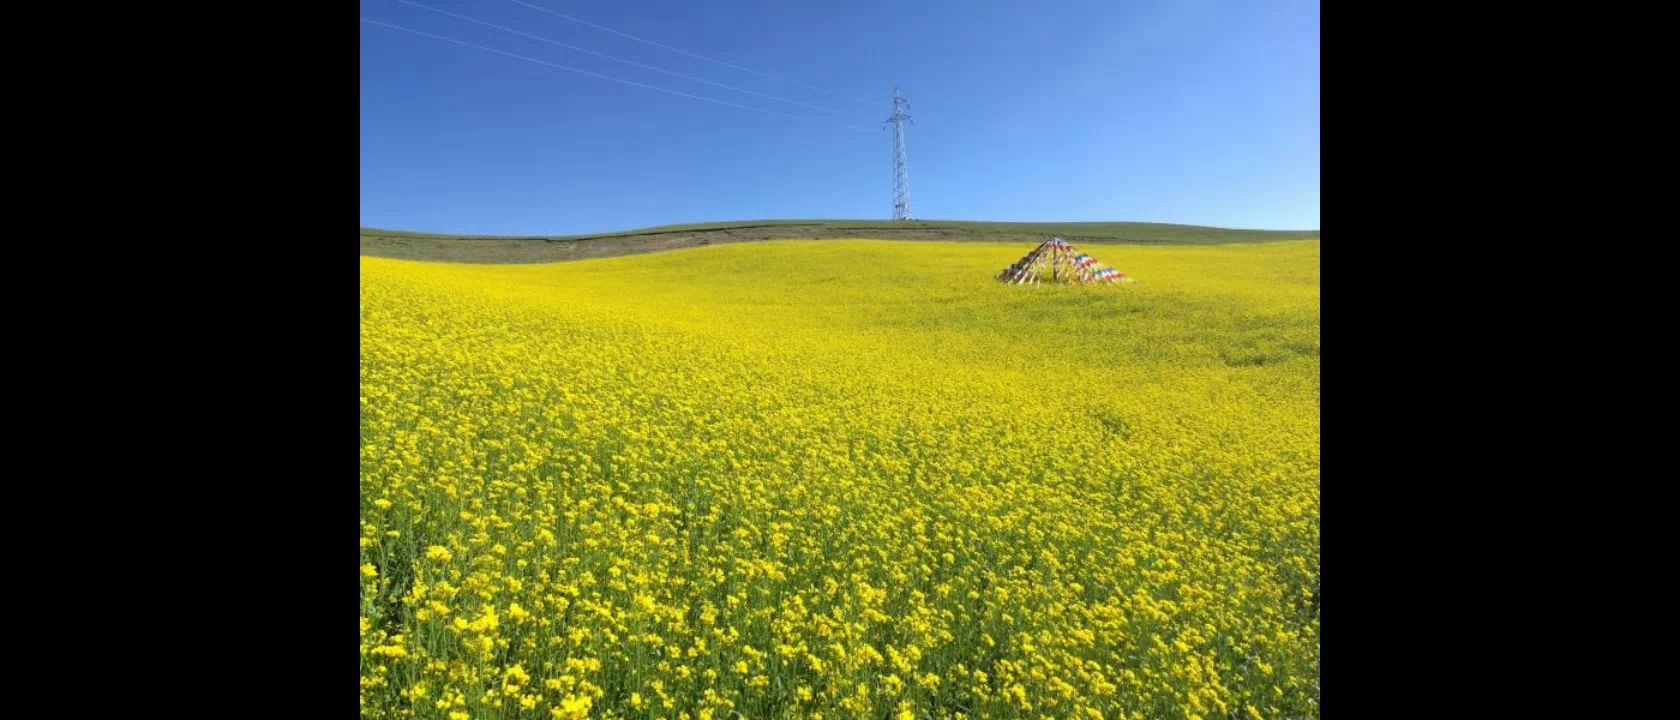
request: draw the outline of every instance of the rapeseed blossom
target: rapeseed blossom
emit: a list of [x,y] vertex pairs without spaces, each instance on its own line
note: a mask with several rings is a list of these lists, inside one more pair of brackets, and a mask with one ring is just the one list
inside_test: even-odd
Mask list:
[[1017,288],[989,278],[1021,248],[990,244],[830,241],[744,244],[553,265],[470,266],[361,259],[361,715],[371,718],[1317,717],[1319,672],[1318,241],[1245,246],[1100,248],[1140,281],[1124,288]]

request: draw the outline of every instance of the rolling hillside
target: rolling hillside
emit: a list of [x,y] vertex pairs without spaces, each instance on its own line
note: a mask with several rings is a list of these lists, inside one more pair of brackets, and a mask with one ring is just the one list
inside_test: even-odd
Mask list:
[[360,230],[361,256],[471,263],[537,263],[635,254],[706,245],[779,239],[873,239],[1007,242],[1035,242],[1057,234],[1076,244],[1211,245],[1318,239],[1319,230],[1285,231],[1233,229],[1154,223],[1104,222],[1054,223],[983,222],[926,220],[894,223],[882,220],[772,220],[673,225],[602,234],[562,236],[469,236],[364,228]]
[[365,718],[921,718],[1317,718],[1320,696],[1320,242],[1105,246],[1098,257],[1139,278],[1129,286],[1009,286],[990,276],[1020,251],[1017,243],[839,240],[728,245],[560,264],[459,264],[361,257],[360,400],[361,702]]

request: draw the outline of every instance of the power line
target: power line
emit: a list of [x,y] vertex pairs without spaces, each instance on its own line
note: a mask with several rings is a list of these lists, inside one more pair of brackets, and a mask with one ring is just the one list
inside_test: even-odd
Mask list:
[[681,74],[653,66],[564,43],[540,36],[422,4],[411,0],[395,0],[401,3],[428,10],[561,47],[679,78],[808,108],[826,112],[842,112],[834,109],[724,84],[704,79]]
[[786,113],[668,89],[527,57],[405,27],[366,18],[361,18],[362,22],[381,26],[403,31],[546,66],[593,77],[674,95],[752,111],[793,118],[863,132],[868,132],[860,127],[835,123],[824,119]]
[[812,90],[868,105],[875,104],[869,101],[786,78],[755,70],[705,56],[583,20],[572,16],[519,0],[509,0],[514,3],[584,25],[691,57],[760,76],[789,83]]

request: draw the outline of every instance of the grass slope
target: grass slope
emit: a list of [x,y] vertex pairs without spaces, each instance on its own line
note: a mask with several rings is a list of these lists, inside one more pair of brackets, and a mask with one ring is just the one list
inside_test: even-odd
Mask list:
[[456,235],[364,228],[360,231],[361,255],[381,257],[475,263],[536,263],[635,254],[709,245],[776,239],[842,239],[855,238],[1030,243],[1058,234],[1077,244],[1207,245],[1266,242],[1320,238],[1318,230],[1286,231],[1231,229],[1155,223],[1094,222],[1070,223],[1028,223],[918,220],[909,222],[826,220],[772,220],[662,226],[615,233],[565,236],[490,236]]

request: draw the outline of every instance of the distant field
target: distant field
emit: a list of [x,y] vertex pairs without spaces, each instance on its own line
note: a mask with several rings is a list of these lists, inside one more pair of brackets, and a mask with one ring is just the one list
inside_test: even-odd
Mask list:
[[1051,718],[1204,720],[1320,718],[1320,241],[1237,245],[1106,245],[1091,254],[1138,279],[1125,287],[1018,287],[991,278],[1024,251],[1023,243],[839,241],[731,245],[559,264],[456,264],[361,257],[361,717],[366,718],[711,718]]
[[470,263],[537,263],[644,253],[698,246],[778,239],[871,239],[1003,242],[1029,242],[1059,234],[1075,244],[1214,245],[1319,239],[1319,230],[1283,231],[1232,229],[1169,224],[1113,222],[1043,223],[939,221],[776,220],[670,225],[613,233],[564,236],[495,236],[453,235],[368,228],[360,229],[360,253],[365,256]]

